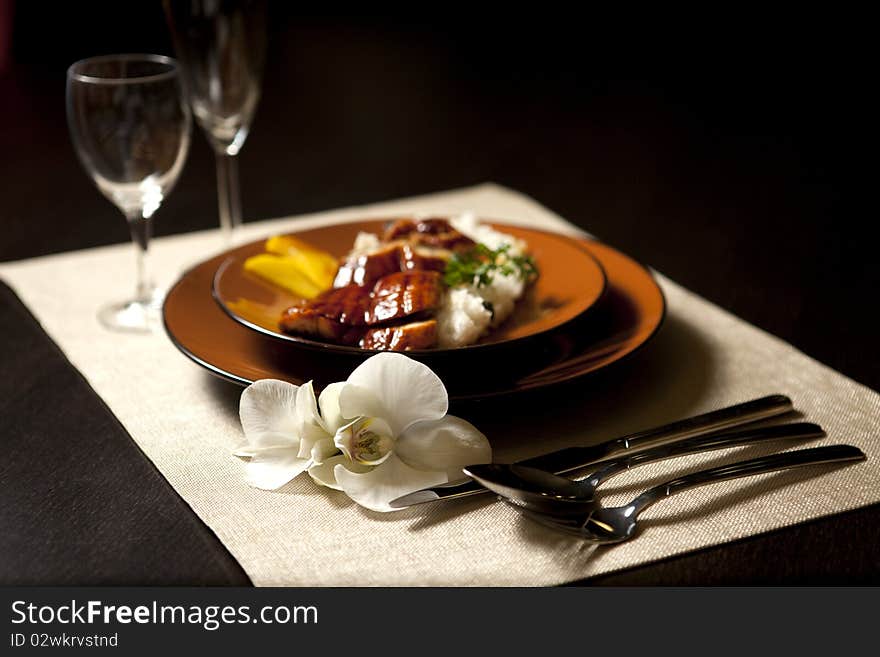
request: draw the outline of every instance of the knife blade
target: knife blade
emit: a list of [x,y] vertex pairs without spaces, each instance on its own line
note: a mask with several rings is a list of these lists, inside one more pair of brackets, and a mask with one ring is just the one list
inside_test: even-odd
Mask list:
[[[595,445],[566,448],[517,462],[524,465],[562,475],[580,469],[596,462],[626,454],[634,454],[643,450],[775,417],[794,410],[791,399],[784,395],[775,394],[720,409],[614,439]],[[444,484],[424,489],[399,497],[389,503],[392,508],[401,508],[442,500],[456,499],[490,492],[469,477]]]

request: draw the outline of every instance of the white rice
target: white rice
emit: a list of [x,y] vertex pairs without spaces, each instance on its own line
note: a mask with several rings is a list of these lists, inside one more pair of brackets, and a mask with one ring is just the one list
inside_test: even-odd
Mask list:
[[490,284],[479,288],[474,286],[459,287],[449,291],[437,313],[438,327],[438,343],[441,348],[461,347],[475,342],[490,329],[497,326],[510,316],[517,300],[522,294],[525,286],[522,280],[513,275],[507,276],[496,274]]
[[509,254],[514,255],[523,255],[527,249],[527,243],[511,235],[500,232],[487,225],[480,223],[474,213],[467,212],[450,219],[450,224],[457,230],[477,243],[481,243],[493,250],[497,250],[506,244],[510,244]]
[[489,285],[479,288],[471,288],[474,294],[479,295],[486,302],[490,303],[495,314],[490,325],[494,328],[508,318],[513,311],[517,300],[522,296],[525,286],[524,281],[516,275],[503,275],[497,272]]
[[476,342],[489,327],[492,319],[492,314],[483,304],[483,298],[473,292],[468,288],[458,288],[449,291],[445,296],[442,304],[437,314],[438,326],[438,343],[441,348],[448,348],[464,346]]
[[[525,283],[517,274],[505,275],[495,272],[489,284],[481,287],[474,285],[455,288],[447,294],[438,312],[438,341],[441,348],[460,347],[474,343],[490,329],[496,327],[509,317],[525,288]],[[450,219],[450,223],[460,232],[493,250],[497,250],[506,244],[510,245],[508,253],[519,256],[527,251],[527,245],[524,241],[479,223],[474,214],[466,213]]]

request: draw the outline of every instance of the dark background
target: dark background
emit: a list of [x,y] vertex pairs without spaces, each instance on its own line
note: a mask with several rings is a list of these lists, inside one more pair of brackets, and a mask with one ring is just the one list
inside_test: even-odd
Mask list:
[[[483,17],[473,7],[429,15],[302,15],[297,3],[273,2],[263,97],[240,160],[245,221],[375,201],[490,181],[512,186],[690,288],[872,387],[880,387],[876,350],[866,348],[877,329],[864,319],[876,303],[875,210],[855,202],[873,156],[867,140],[875,119],[866,101],[876,83],[859,15],[688,14],[680,16],[606,16],[592,8],[570,14],[559,9],[505,10]],[[76,59],[97,54],[142,51],[173,54],[160,1],[50,3],[1,0],[7,8],[14,4],[11,54],[0,76],[3,205],[0,260],[128,240],[128,230],[115,209],[96,191],[74,157],[64,116],[64,70]],[[208,228],[218,224],[212,152],[197,128],[185,171],[155,220],[158,235]]]
[[[240,161],[245,222],[494,181],[518,190],[682,284],[866,385],[880,389],[875,322],[877,299],[876,212],[869,198],[872,181],[875,68],[871,63],[867,17],[855,14],[750,12],[740,7],[678,15],[606,14],[587,4],[577,9],[528,4],[529,11],[508,8],[481,15],[475,6],[437,8],[433,14],[310,14],[295,3],[273,2],[262,99]],[[118,52],[173,53],[160,2],[0,2],[0,261],[129,240],[123,217],[95,189],[73,155],[64,114],[65,68],[81,57]],[[210,228],[218,225],[213,155],[197,127],[183,176],[155,218],[158,235]],[[753,580],[774,581],[776,574],[755,564],[782,545],[756,538],[715,554],[718,561],[673,560],[652,581],[708,583],[739,559],[754,565]],[[822,556],[835,551],[832,523],[798,536],[819,542],[819,554],[790,576],[793,580],[876,581],[878,574],[869,554],[855,554],[848,566],[824,566]],[[864,515],[865,541],[877,543]]]

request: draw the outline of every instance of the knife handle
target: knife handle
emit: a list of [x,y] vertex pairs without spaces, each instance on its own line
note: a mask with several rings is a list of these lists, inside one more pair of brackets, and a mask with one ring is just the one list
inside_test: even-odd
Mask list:
[[633,453],[700,435],[704,435],[781,415],[793,409],[792,400],[786,396],[777,394],[764,397],[678,421],[652,429],[639,432],[599,445],[567,448],[519,462],[520,464],[559,474],[564,474],[578,469],[596,461]]

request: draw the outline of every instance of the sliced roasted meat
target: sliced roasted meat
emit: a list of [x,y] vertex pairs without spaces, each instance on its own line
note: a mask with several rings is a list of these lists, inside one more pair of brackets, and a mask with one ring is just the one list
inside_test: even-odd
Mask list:
[[447,220],[443,218],[426,218],[416,221],[416,229],[419,233],[428,234],[440,234],[452,232],[457,232]]
[[363,338],[361,346],[366,349],[401,351],[417,349],[429,349],[436,346],[438,338],[438,323],[436,319],[431,319],[426,321],[414,322],[397,326],[381,327],[368,329]]
[[381,239],[384,243],[399,239],[417,231],[417,223],[412,219],[405,218],[396,220],[387,225],[382,234]]
[[412,270],[388,275],[377,281],[372,291],[372,299],[367,315],[366,321],[369,326],[435,310],[440,304],[443,298],[442,275],[438,271]]
[[334,283],[334,287],[342,287],[353,284],[371,288],[382,277],[399,271],[422,270],[443,271],[452,254],[450,250],[416,245],[399,241],[385,245],[381,249],[365,254],[351,257],[340,265]]
[[386,244],[381,248],[370,253],[351,257],[342,263],[339,268],[334,283],[334,287],[339,288],[352,284],[363,286],[371,286],[382,277],[400,270],[400,243]]
[[416,224],[416,232],[408,235],[408,241],[413,244],[429,247],[454,250],[461,248],[472,246],[474,242],[454,228],[445,218],[427,218],[419,220]]
[[344,344],[356,344],[364,334],[367,315],[371,304],[369,289],[356,285],[349,285],[341,288],[333,288],[308,301],[304,300],[286,310],[281,317],[280,326],[283,331],[292,334],[315,336]]
[[399,249],[400,265],[400,271],[419,270],[444,271],[448,262],[452,255],[451,251],[444,249],[439,249],[407,244],[402,244]]
[[411,235],[408,240],[412,243],[428,247],[447,249],[454,251],[472,247],[475,243],[470,238],[455,230],[448,231],[450,232],[432,233],[422,233],[418,232]]
[[388,225],[382,235],[382,241],[403,240],[413,245],[419,245],[453,250],[472,246],[474,242],[454,228],[445,218],[426,218],[417,220],[409,219],[399,219]]

